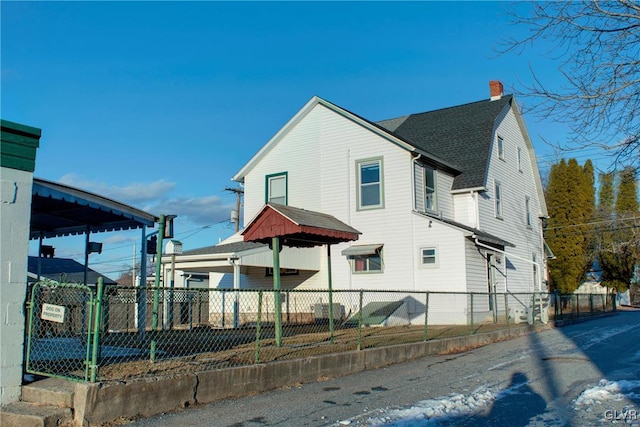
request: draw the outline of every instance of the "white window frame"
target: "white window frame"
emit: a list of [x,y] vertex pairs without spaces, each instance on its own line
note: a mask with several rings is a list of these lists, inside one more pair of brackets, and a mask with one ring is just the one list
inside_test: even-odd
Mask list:
[[[384,208],[384,189],[383,184],[384,180],[383,167],[383,157],[376,157],[378,158],[365,159],[356,161],[356,171],[357,193],[357,210],[367,210]],[[372,165],[377,165],[379,171],[378,182],[362,183],[362,175],[363,167],[374,166]],[[378,203],[363,205],[363,187],[373,187],[377,185],[378,187]]]
[[528,228],[532,228],[532,224],[531,209],[530,211],[531,205],[531,200],[529,196],[525,196],[525,223],[527,227]]
[[501,136],[497,136],[497,154],[499,159],[505,161],[505,153],[504,140]]
[[[436,169],[428,165],[424,165],[423,170],[423,183],[424,203],[424,207],[425,211],[430,212],[437,212],[437,176]],[[427,174],[432,174],[433,178],[433,188],[427,186]],[[431,197],[432,205],[430,208],[427,206],[427,202],[428,198],[427,189],[432,190]]]
[[[265,180],[265,203],[270,203],[270,202],[279,204],[288,205],[288,172],[281,172],[273,174],[266,175]],[[271,195],[272,183],[280,179],[284,180],[284,194],[277,197],[278,199],[283,198],[285,203],[275,202],[271,200],[275,198]]]
[[496,218],[503,219],[503,201],[502,186],[500,181],[496,180],[495,179],[494,183],[495,213]]
[[[439,261],[438,250],[437,246],[424,246],[419,248],[419,254],[418,252],[419,260],[419,264],[420,268],[427,268],[425,269],[438,268],[439,266]],[[428,255],[429,259],[433,259],[433,263],[425,263],[425,251],[433,251],[433,254],[429,256]]]
[[522,151],[521,147],[518,147],[517,150],[517,163],[518,171],[521,172],[522,172]]

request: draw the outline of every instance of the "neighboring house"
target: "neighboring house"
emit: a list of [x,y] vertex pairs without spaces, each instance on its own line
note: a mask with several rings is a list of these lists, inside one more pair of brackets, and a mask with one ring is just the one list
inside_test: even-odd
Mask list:
[[[38,278],[38,264],[40,261],[40,278],[50,280],[59,283],[73,283],[80,284],[84,283],[84,277],[85,269],[84,265],[72,259],[61,258],[28,256],[28,268],[27,279],[29,283],[35,282]],[[98,278],[103,277],[103,284],[116,284],[115,281],[87,267],[87,284],[92,285],[98,283]]]
[[[475,300],[474,314],[481,317],[489,315],[495,303],[489,296],[490,290],[513,293],[546,290],[546,261],[542,225],[547,212],[533,147],[514,97],[503,94],[501,82],[490,82],[491,98],[468,104],[376,122],[372,122],[318,97],[313,97],[232,179],[244,185],[244,226],[267,204],[281,204],[329,214],[362,233],[358,241],[334,245],[331,268],[333,289],[464,292],[480,292],[487,296]],[[285,248],[280,257],[280,267],[295,274],[286,276],[283,287],[326,289],[327,269],[323,248],[301,249]],[[236,282],[242,288],[269,287],[268,269],[271,252],[267,251],[234,261],[246,267]],[[213,288],[216,279],[225,284],[224,273],[213,273],[210,277]],[[469,314],[466,300],[456,309],[463,317]],[[233,236],[222,244],[241,241],[242,233]]]

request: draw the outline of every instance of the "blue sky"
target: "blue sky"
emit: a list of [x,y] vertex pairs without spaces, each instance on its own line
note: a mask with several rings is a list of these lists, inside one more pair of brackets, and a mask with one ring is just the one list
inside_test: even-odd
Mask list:
[[[223,188],[235,185],[230,178],[315,94],[373,121],[481,100],[489,97],[489,80],[502,80],[507,91],[531,81],[530,67],[551,83],[559,79],[553,47],[539,44],[522,54],[497,55],[494,50],[504,38],[521,35],[526,30],[512,25],[500,2],[1,2],[1,118],[43,129],[34,176],[80,187],[155,213],[176,214],[176,237],[188,249],[211,245],[231,235],[234,230],[228,219],[236,196]],[[133,244],[139,242],[139,231],[98,235],[91,239],[104,242],[102,255],[91,254],[90,265],[113,278],[133,259]],[[555,158],[543,141],[562,142],[564,127],[524,115],[542,168]],[[84,236],[46,241],[56,247],[56,256],[83,259]],[[586,156],[572,155],[582,162]]]

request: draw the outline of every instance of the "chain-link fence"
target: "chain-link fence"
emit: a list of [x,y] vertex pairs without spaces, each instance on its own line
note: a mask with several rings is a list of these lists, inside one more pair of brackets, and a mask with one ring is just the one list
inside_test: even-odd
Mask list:
[[[185,372],[245,365],[287,359],[487,332],[517,325],[594,315],[602,312],[616,310],[612,300],[604,295],[561,295],[541,293],[501,294],[424,292],[320,290],[271,290],[172,288],[106,286],[103,292],[84,287],[59,285],[34,287],[29,344],[28,367],[41,374],[50,369],[56,375],[62,370],[79,373],[83,370],[85,380],[92,367],[97,367],[95,379],[117,380],[166,372]],[[63,307],[67,314],[61,324],[44,316],[45,304]],[[71,347],[71,337],[75,346],[85,345],[83,359],[79,350],[74,358],[68,357]],[[98,311],[99,324],[92,333],[90,320],[93,307]]]
[[90,356],[89,351],[92,340],[91,331],[94,324],[95,291],[86,286],[74,284],[62,284],[41,282],[34,285],[30,296],[26,346],[25,369],[30,373],[52,376],[60,376],[87,381],[90,377]]

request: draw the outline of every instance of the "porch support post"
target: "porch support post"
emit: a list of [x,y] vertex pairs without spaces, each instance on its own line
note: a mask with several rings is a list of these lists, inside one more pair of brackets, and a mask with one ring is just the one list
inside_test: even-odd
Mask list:
[[327,244],[327,261],[328,283],[328,292],[329,314],[329,322],[330,340],[333,344],[334,340],[334,310],[333,306],[332,283],[331,258],[331,248],[330,244]]
[[279,237],[273,237],[272,240],[273,264],[273,274],[274,296],[275,327],[275,338],[277,347],[281,347],[282,343],[282,328],[281,299],[280,290],[281,286],[280,275],[280,262],[279,258],[280,248],[280,242]]

